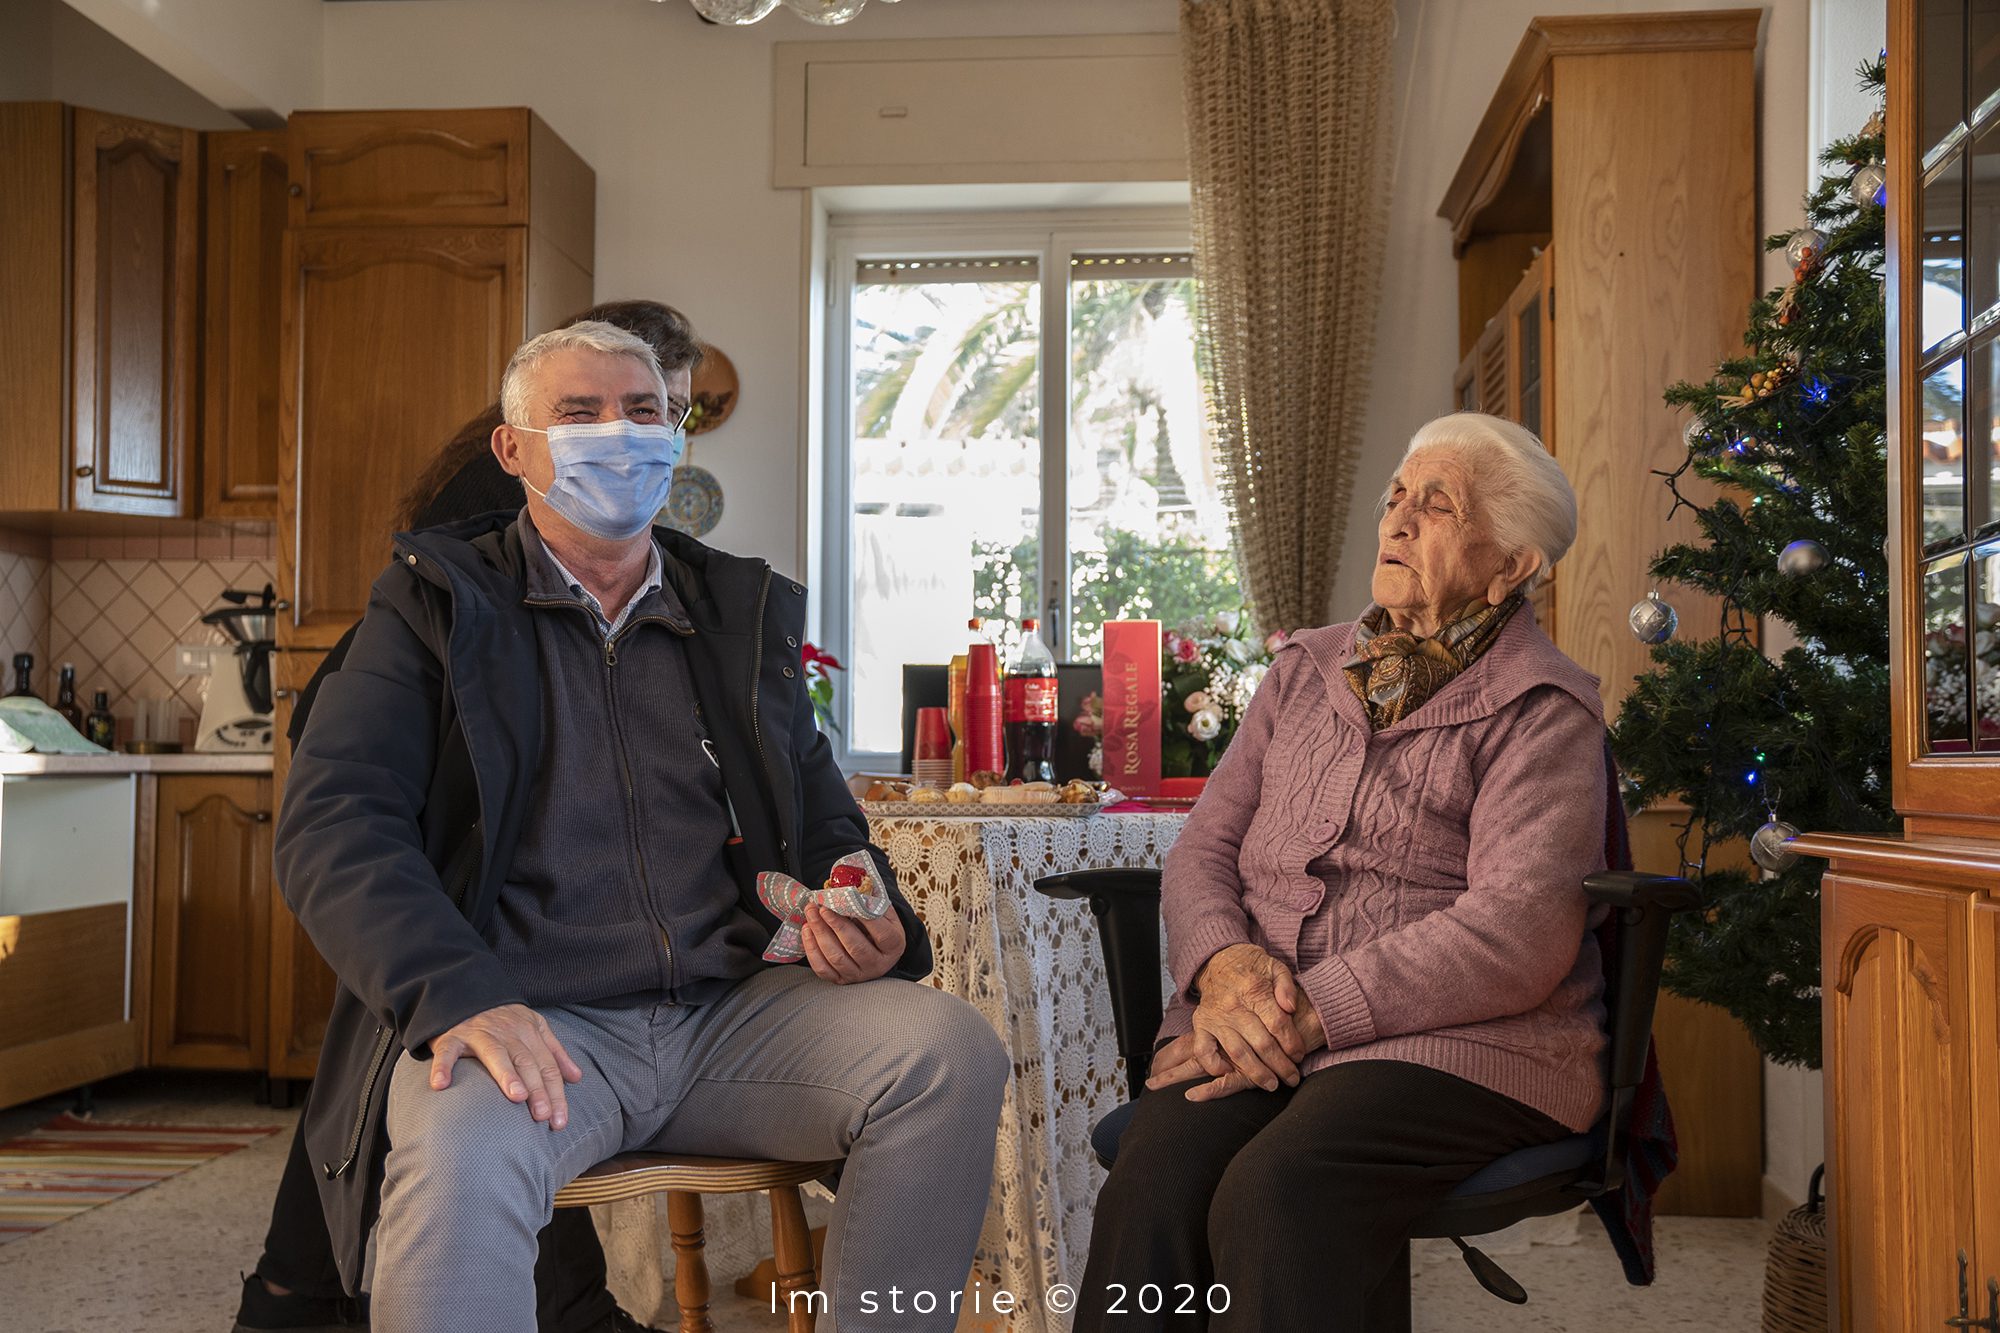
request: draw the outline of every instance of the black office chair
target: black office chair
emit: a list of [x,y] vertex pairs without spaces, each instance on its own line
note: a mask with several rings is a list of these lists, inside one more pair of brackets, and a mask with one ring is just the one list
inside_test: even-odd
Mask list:
[[[1515,1304],[1526,1304],[1527,1292],[1490,1257],[1463,1241],[1532,1217],[1560,1214],[1623,1185],[1631,1104],[1646,1068],[1655,1005],[1671,914],[1698,905],[1698,891],[1686,880],[1629,871],[1605,871],[1587,877],[1583,884],[1591,901],[1609,906],[1619,919],[1615,955],[1604,958],[1608,1044],[1606,1113],[1589,1133],[1503,1155],[1458,1185],[1447,1199],[1413,1227],[1412,1238],[1449,1238],[1456,1244],[1475,1278],[1491,1294]],[[1108,1170],[1144,1085],[1163,1011],[1159,933],[1160,872],[1156,869],[1088,869],[1037,879],[1036,889],[1053,898],[1086,900],[1097,920],[1112,1000],[1118,1047],[1127,1064],[1130,1101],[1107,1116],[1092,1130],[1093,1151]],[[1403,1293],[1399,1327],[1409,1327],[1409,1250],[1406,1245],[1399,1268],[1387,1281]]]

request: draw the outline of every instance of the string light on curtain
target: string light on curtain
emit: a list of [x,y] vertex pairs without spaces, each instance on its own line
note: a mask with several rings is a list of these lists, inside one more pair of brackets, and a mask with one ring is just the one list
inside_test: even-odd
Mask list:
[[[744,26],[756,23],[776,10],[781,0],[689,0],[697,13],[707,21],[718,24]],[[825,26],[845,24],[860,14],[869,0],[782,0],[784,5],[802,19]],[[899,0],[880,0],[880,3],[897,3]]]

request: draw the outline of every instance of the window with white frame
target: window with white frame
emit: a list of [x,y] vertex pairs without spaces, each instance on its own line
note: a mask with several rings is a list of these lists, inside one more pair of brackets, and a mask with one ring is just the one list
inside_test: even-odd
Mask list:
[[968,617],[986,618],[1011,652],[1022,617],[1035,616],[1060,661],[1097,661],[1106,619],[1155,618],[1172,625],[1242,605],[1217,469],[1203,411],[1193,324],[1194,283],[1185,224],[1086,222],[1033,226],[949,220],[924,224],[834,226],[831,235],[826,521],[829,596],[822,609],[828,645],[847,665],[836,705],[843,756],[851,766],[879,766],[900,752],[902,666],[945,662],[965,647]]

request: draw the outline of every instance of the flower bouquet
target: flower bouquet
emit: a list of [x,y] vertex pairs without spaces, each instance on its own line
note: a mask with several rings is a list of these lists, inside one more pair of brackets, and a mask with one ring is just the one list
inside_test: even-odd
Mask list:
[[1271,658],[1287,638],[1283,631],[1259,637],[1245,612],[1221,612],[1209,620],[1185,624],[1165,633],[1162,642],[1162,775],[1169,777],[1206,777],[1220,760],[1269,669]]
[[840,732],[833,711],[834,686],[830,672],[845,669],[843,664],[833,655],[807,641],[802,646],[801,652],[803,673],[807,683],[807,692],[819,727],[823,731]]

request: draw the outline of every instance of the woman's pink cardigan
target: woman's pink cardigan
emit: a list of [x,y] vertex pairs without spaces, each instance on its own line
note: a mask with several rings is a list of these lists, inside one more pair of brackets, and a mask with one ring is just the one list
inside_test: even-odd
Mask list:
[[1593,929],[1602,915],[1584,897],[1582,879],[1605,865],[1604,726],[1596,679],[1556,649],[1524,606],[1476,662],[1401,723],[1375,734],[1341,672],[1355,637],[1352,623],[1301,632],[1281,651],[1165,864],[1162,901],[1175,994],[1159,1033],[1162,1041],[1191,1030],[1191,982],[1211,955],[1232,943],[1253,942],[1295,969],[1324,1026],[1329,1045],[1307,1057],[1306,1074],[1346,1060],[1394,1059],[1427,1065],[1514,1098],[1581,1132],[1601,1114],[1602,969]]

